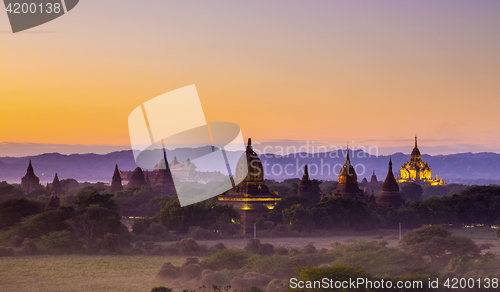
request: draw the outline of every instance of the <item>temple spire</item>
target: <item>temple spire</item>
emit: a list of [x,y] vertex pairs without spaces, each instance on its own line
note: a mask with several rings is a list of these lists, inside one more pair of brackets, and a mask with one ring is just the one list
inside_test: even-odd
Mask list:
[[27,173],[34,174],[34,168],[33,170],[31,159],[29,161],[29,165],[27,169]]
[[309,181],[309,178],[308,167],[306,163],[304,170],[303,179],[308,179]]
[[346,150],[347,148],[346,152],[347,150],[346,159],[346,164],[349,163],[350,164],[349,149],[348,145],[347,143],[347,147]]
[[166,169],[168,166],[168,162],[166,157],[166,153],[164,149],[163,154],[163,155],[165,166]]
[[417,137],[415,134],[415,148],[417,148]]

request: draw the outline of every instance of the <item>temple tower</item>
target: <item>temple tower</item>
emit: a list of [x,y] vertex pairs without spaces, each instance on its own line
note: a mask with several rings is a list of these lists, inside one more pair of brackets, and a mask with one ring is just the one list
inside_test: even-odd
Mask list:
[[142,186],[147,186],[145,176],[141,168],[140,167],[136,167],[132,173],[131,173],[129,182],[126,187],[127,190],[136,189],[141,187]]
[[378,180],[376,174],[375,175],[375,170],[373,170],[373,173],[370,180],[369,185],[370,189],[375,190],[377,190],[379,187]]
[[338,184],[336,189],[332,192],[332,196],[348,196],[356,198],[364,199],[368,198],[359,187],[357,180],[357,175],[354,168],[350,161],[349,152],[349,148],[347,147],[346,161],[341,170],[338,179]]
[[399,190],[399,186],[393,174],[392,164],[392,160],[390,158],[388,173],[382,187],[382,192],[380,196],[376,200],[378,208],[385,207],[395,207],[397,208],[403,206],[405,203],[404,199],[401,196]]
[[28,194],[37,189],[39,189],[43,187],[40,185],[39,178],[34,174],[34,170],[32,166],[31,159],[29,161],[29,166],[28,166],[26,175],[21,179],[21,189],[24,190],[26,194]]
[[[256,219],[262,214],[274,208],[275,204],[281,199],[275,194],[271,194],[264,180],[264,170],[261,162],[258,156],[253,150],[251,143],[251,139],[248,139],[248,144],[245,153],[243,153],[238,162],[235,173],[236,181],[242,181],[228,191],[218,196],[218,204],[232,204],[234,208],[239,211],[241,218],[241,232],[245,234],[251,233]],[[242,177],[245,173],[244,168],[246,168],[246,175]]]
[[310,179],[307,165],[305,165],[304,172],[303,176],[300,183],[298,187],[298,191],[297,196],[302,197],[309,199],[311,201],[317,202],[319,198],[316,194],[313,183]]
[[111,193],[115,193],[123,190],[121,175],[119,170],[117,164],[115,164],[115,168],[113,176],[112,175],[112,180],[110,190]]
[[400,170],[400,177],[399,182],[401,183],[412,182],[420,184],[440,185],[444,184],[443,180],[436,177],[433,181],[431,174],[432,169],[426,162],[422,160],[421,154],[417,145],[417,136],[415,136],[415,142],[413,150],[412,149],[410,160],[404,163]]
[[[168,195],[172,195],[176,194],[176,190],[173,179],[166,156],[166,154],[164,151],[163,159],[160,163],[158,167],[158,172],[154,178],[154,181],[153,185],[155,189],[159,189],[161,193]],[[171,164],[175,165],[180,163],[175,163],[177,160],[174,155],[174,159]]]
[[59,195],[64,194],[64,190],[63,190],[58,177],[57,173],[55,173],[55,176],[52,183],[50,192],[51,190],[52,195]]
[[45,212],[49,211],[56,210],[58,209],[60,205],[60,201],[57,195],[53,193],[50,200],[49,201],[44,210]]

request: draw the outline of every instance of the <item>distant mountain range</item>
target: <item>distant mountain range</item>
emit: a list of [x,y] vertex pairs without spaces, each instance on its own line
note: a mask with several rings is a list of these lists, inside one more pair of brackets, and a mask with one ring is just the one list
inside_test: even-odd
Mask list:
[[[116,163],[120,170],[133,170],[136,166],[132,152],[128,150],[108,153],[109,154],[79,154],[65,155],[57,153],[52,153],[22,157],[0,157],[0,181],[7,181],[11,183],[19,183],[26,172],[29,160],[31,159],[36,174],[42,182],[51,182],[56,171],[60,179],[73,178],[81,182],[87,181],[92,182],[102,181],[107,183],[111,178]],[[433,178],[437,175],[448,183],[485,184],[500,183],[500,154],[484,152],[485,153],[463,153],[447,155],[422,155],[422,159],[426,161],[432,168]],[[271,154],[259,155],[265,167],[265,178],[279,180],[301,177],[303,165],[308,163],[311,179],[336,180],[340,169],[345,160],[345,151],[340,150],[331,152],[310,154],[304,153],[298,153],[285,156]],[[356,166],[359,182],[365,177],[369,180],[374,170],[379,181],[385,179],[387,173],[389,156],[370,156],[359,149],[350,153],[351,163]],[[166,152],[170,162],[175,155],[180,162],[198,157],[202,153],[206,153],[206,148],[185,148]],[[394,153],[392,157],[394,172],[398,175],[400,166],[411,157],[402,153]],[[216,171],[220,164],[208,161],[205,165],[196,164],[199,171]],[[240,156],[242,152],[230,152],[227,156],[235,158]],[[323,164],[323,173],[319,170]]]

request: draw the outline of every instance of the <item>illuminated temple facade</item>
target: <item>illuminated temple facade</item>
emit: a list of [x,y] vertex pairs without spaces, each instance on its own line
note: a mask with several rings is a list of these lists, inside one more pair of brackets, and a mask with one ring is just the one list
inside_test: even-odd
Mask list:
[[[239,211],[241,219],[241,232],[245,234],[252,233],[254,223],[260,215],[273,209],[277,202],[282,199],[275,194],[270,193],[269,189],[264,180],[264,170],[261,162],[257,154],[255,153],[251,144],[251,139],[249,139],[248,144],[245,151],[240,158],[236,167],[235,180],[241,182],[228,191],[218,196],[218,204],[231,204],[235,209]],[[245,173],[245,167],[247,171],[245,178],[237,177]]]
[[438,185],[443,185],[444,183],[442,179],[439,179],[436,175],[435,179],[432,179],[431,172],[431,168],[426,162],[422,160],[420,152],[417,146],[417,138],[415,135],[415,145],[413,151],[412,151],[410,160],[404,163],[400,170],[400,174],[399,183],[406,183],[411,182],[419,184]]
[[359,187],[357,180],[357,175],[355,169],[350,160],[349,153],[349,149],[347,146],[346,160],[342,168],[338,177],[338,181],[337,188],[332,192],[332,196],[337,197],[342,197],[346,196],[365,201],[373,205],[376,205],[374,193],[370,194],[372,195],[367,194],[361,189]]

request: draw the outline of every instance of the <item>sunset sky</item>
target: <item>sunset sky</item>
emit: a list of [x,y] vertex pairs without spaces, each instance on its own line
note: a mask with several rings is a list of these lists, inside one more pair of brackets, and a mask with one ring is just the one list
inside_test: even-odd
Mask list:
[[[133,109],[148,100],[166,92],[195,83],[207,120],[233,122],[241,127],[244,137],[267,144],[300,145],[307,141],[328,145],[372,145],[380,147],[382,154],[399,151],[409,153],[413,145],[413,135],[418,134],[422,153],[441,154],[461,152],[500,151],[500,1],[245,1],[83,0],[69,13],[51,22],[24,32],[12,34],[6,12],[0,10],[0,156],[30,154],[34,151],[44,152],[50,149],[78,152],[124,149],[130,144],[127,120]],[[165,108],[165,115],[174,112],[176,108]]]

